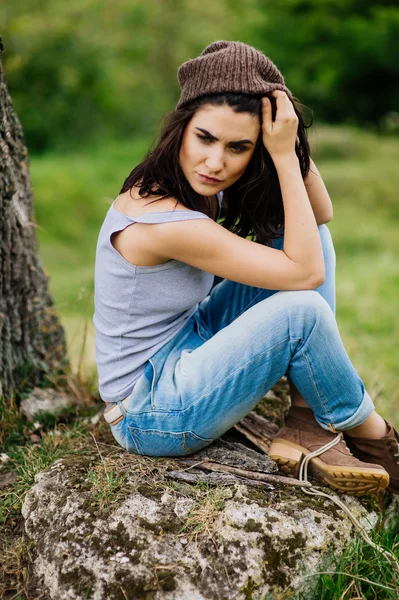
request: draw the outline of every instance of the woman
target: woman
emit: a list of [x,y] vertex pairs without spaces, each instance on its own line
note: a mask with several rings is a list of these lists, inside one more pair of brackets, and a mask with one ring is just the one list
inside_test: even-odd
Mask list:
[[[389,490],[399,492],[398,434],[377,412],[342,344],[334,317],[334,249],[325,223],[332,217],[331,203],[318,171],[311,161],[303,116],[274,63],[254,48],[238,42],[215,42],[179,69],[180,99],[161,135],[159,143],[130,174],[108,212],[99,234],[95,275],[95,321],[100,394],[108,406],[104,414],[118,443],[130,452],[152,456],[181,456],[204,448],[243,418],[285,373],[290,379],[292,402],[287,421],[271,445],[269,454],[288,473],[297,476],[303,457],[321,448],[320,456],[310,459],[311,475],[335,488],[357,495],[373,493],[390,485]],[[223,224],[218,223],[221,202],[226,212]],[[211,290],[215,275],[225,279]]]

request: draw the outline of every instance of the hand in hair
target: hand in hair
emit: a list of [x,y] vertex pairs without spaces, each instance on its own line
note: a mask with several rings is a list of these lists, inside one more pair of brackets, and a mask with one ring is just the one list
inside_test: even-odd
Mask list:
[[273,120],[272,107],[271,100],[266,96],[262,98],[262,131],[263,143],[265,147],[274,161],[289,156],[295,155],[295,143],[297,138],[298,128],[298,118],[295,112],[293,104],[286,93],[276,89],[271,95],[276,99],[276,111],[275,120]]

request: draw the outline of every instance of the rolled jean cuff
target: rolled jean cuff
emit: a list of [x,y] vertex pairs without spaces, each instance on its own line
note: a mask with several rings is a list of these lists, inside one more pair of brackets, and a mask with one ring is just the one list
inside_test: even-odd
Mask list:
[[353,415],[344,421],[337,423],[329,424],[318,421],[322,428],[329,431],[344,431],[355,427],[361,424],[368,418],[375,408],[374,403],[369,395],[366,390],[364,393],[363,399],[359,407]]

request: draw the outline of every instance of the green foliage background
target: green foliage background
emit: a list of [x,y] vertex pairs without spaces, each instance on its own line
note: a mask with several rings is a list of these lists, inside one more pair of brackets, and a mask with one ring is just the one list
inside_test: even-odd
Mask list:
[[152,133],[162,115],[174,107],[179,93],[176,76],[176,68],[216,39],[237,39],[254,45],[267,54],[279,67],[294,95],[313,109],[317,120],[355,124],[387,130],[398,128],[399,86],[399,6],[397,0],[220,0],[156,0],[148,3],[143,0],[115,0],[108,2],[92,0],[3,0],[0,7],[0,30],[5,47],[4,62],[10,91],[22,123],[30,151],[64,148],[109,137]]

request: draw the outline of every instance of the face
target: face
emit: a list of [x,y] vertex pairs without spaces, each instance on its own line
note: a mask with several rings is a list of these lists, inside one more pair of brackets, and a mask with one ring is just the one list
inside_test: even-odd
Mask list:
[[217,106],[207,104],[198,109],[185,129],[179,155],[179,161],[184,174],[194,191],[204,196],[209,196],[226,189],[238,180],[243,174],[253,154],[260,131],[260,124],[258,116],[247,113],[236,113],[229,105]]

